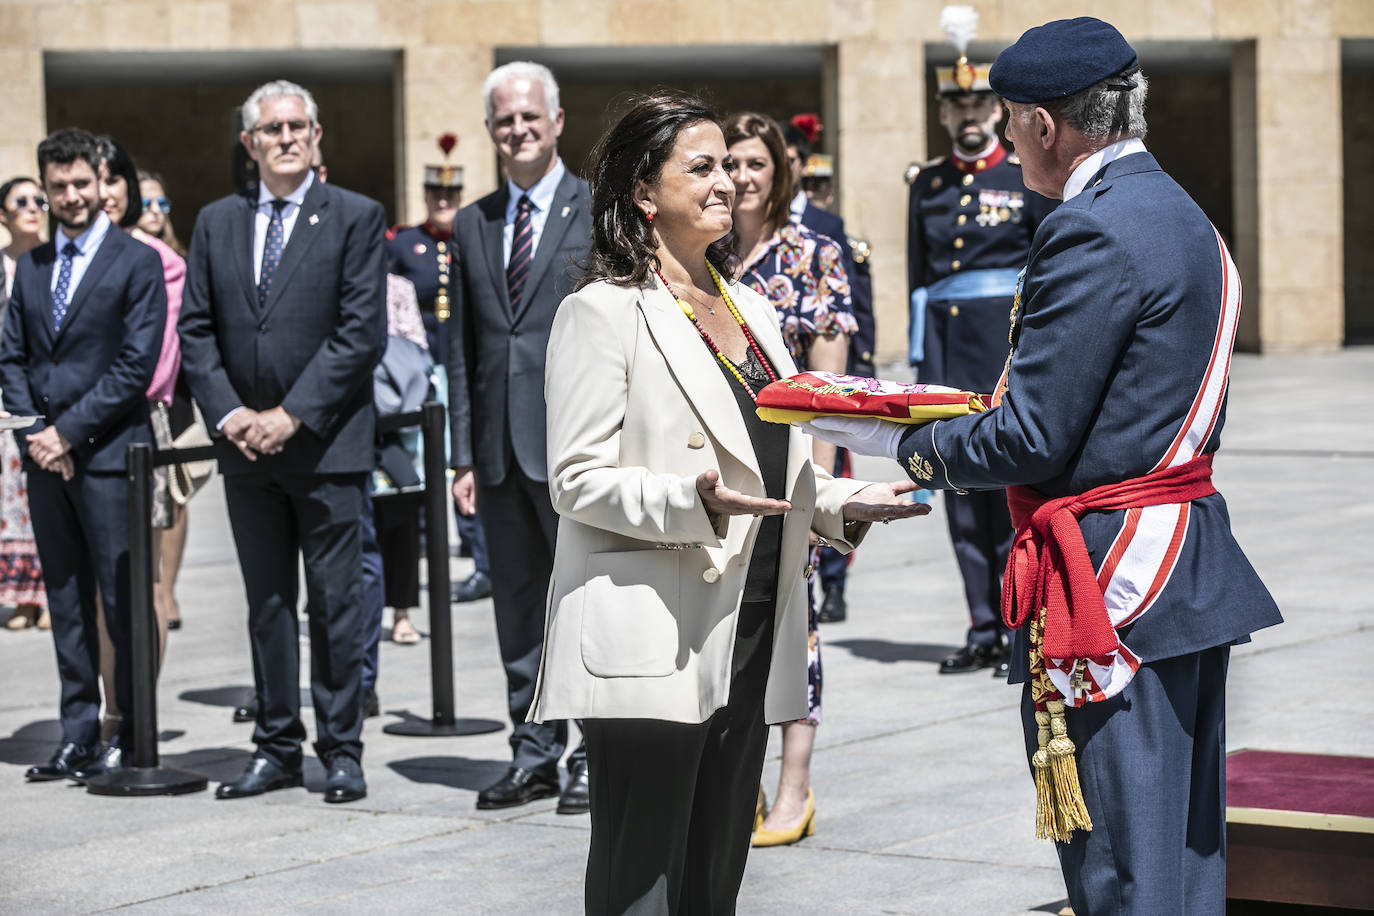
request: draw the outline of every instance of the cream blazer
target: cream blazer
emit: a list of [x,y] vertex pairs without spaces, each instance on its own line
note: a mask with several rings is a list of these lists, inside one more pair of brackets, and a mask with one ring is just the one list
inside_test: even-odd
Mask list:
[[[546,364],[549,487],[560,521],[548,599],[543,657],[530,720],[640,717],[688,723],[702,723],[728,700],[739,606],[752,547],[762,520],[749,515],[727,517],[714,529],[696,492],[695,479],[703,470],[718,469],[726,486],[753,495],[766,495],[754,451],[734,395],[699,334],[661,283],[653,277],[642,286],[627,288],[597,281],[563,300],[553,323]],[[854,526],[846,539],[841,511],[843,502],[866,483],[833,477],[810,462],[812,439],[793,427],[787,440],[786,495],[793,507],[784,520],[772,656],[765,698],[765,720],[784,723],[807,715],[807,554],[810,529],[846,553],[858,543],[868,526]],[[729,289],[752,334],[782,378],[796,372],[769,302],[735,282]]]

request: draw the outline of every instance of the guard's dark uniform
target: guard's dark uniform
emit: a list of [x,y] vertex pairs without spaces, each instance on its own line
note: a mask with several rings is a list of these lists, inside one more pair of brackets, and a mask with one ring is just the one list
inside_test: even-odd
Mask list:
[[[922,360],[916,363],[918,381],[988,393],[992,392],[1008,355],[1007,322],[1015,273],[1024,266],[1035,230],[1056,203],[1025,189],[1019,162],[999,145],[988,156],[972,161],[944,156],[921,168],[911,183],[909,206],[908,263],[909,291],[926,290]],[[1000,581],[1013,533],[1003,490],[946,495],[946,516],[972,619],[966,642],[970,645],[991,646],[1001,642],[1004,630],[999,616]]]
[[444,365],[448,344],[447,323],[450,307],[450,265],[455,254],[448,229],[437,229],[425,223],[415,226],[402,226],[394,228],[387,245],[388,272],[406,278],[414,284],[430,348],[437,365]]

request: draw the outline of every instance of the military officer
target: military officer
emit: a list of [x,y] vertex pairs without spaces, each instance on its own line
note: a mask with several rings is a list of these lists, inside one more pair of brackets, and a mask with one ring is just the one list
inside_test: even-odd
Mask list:
[[[445,365],[449,340],[452,274],[450,268],[457,254],[450,234],[453,220],[461,206],[463,167],[445,162],[441,165],[426,165],[424,172],[424,192],[426,219],[416,226],[397,226],[390,232],[387,247],[388,270],[411,281],[415,286],[430,350],[439,366]],[[456,602],[474,601],[491,596],[490,570],[484,538],[478,515],[466,516],[456,511],[462,553],[471,555],[476,567],[468,579],[453,584],[452,599]],[[457,141],[455,135],[446,132],[438,141],[446,161]]]
[[1211,472],[1225,419],[1229,369],[1241,302],[1240,278],[1224,240],[1186,191],[1167,175],[1144,145],[1147,81],[1127,40],[1110,24],[1083,16],[1032,28],[996,59],[989,79],[1007,106],[1007,134],[1021,154],[1027,186],[1063,201],[1038,230],[1014,300],[1013,349],[990,411],[908,430],[879,420],[817,420],[817,433],[860,452],[894,457],[925,487],[971,490],[1007,487],[1018,528],[1002,614],[1017,629],[1012,679],[1026,682],[1021,708],[1028,756],[1037,779],[1037,834],[1055,840],[1072,907],[1077,915],[1182,913],[1220,916],[1225,913],[1225,694],[1230,647],[1282,620],[1278,608],[1236,541]]
[[[1002,109],[987,80],[988,64],[970,64],[963,55],[954,67],[936,68],[940,94],[939,117],[953,144],[952,154],[909,169],[908,275],[912,302],[909,355],[919,382],[951,386],[983,393],[991,392],[1008,354],[1007,319],[1016,275],[1025,262],[1034,232],[1054,204],[1025,188],[1019,160],[1002,146],[995,133]],[[946,493],[946,520],[963,583],[971,622],[963,646],[940,663],[940,674],[963,673],[993,666],[995,676],[1006,677],[1005,630],[998,613],[1001,575],[1013,533],[1003,492]]]

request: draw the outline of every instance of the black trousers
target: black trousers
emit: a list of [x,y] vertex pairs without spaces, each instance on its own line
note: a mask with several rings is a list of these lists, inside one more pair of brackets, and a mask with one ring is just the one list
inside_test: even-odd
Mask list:
[[27,464],[30,513],[46,591],[61,684],[60,711],[63,741],[95,746],[100,740],[100,684],[99,646],[97,626],[97,592],[102,600],[106,625],[115,653],[115,699],[125,714],[119,737],[126,748],[132,736],[133,710],[131,658],[127,481],[122,473],[78,473],[70,480]]
[[[569,740],[566,721],[535,723],[525,721],[533,699],[543,646],[547,591],[552,573],[557,521],[546,482],[529,479],[513,461],[504,480],[494,486],[483,485],[479,476],[478,507],[489,553],[498,644],[507,680],[509,714],[514,728],[510,740],[514,765],[556,780],[558,763]],[[580,743],[568,760],[571,768],[585,757],[585,749]]]
[[[732,676],[729,701],[702,724],[688,724],[649,719],[585,719],[592,827],[585,888],[585,906],[588,915],[733,914],[746,862],[767,741],[763,704],[771,650],[773,601],[744,604],[735,658],[748,657]],[[752,617],[753,634],[743,632]]]
[[[1078,916],[1163,916],[1186,913],[1190,916],[1225,916],[1225,690],[1230,648],[1224,646],[1142,665],[1124,691],[1112,699],[1065,711],[1068,733],[1077,748],[1079,780],[1094,830],[1075,832],[1070,843],[1056,845],[1071,905]],[[1022,708],[1028,758],[1038,743],[1029,686],[1024,691]]]
[[260,753],[285,766],[298,766],[306,730],[300,718],[297,555],[303,556],[306,580],[308,622],[311,646],[311,694],[317,722],[316,754],[323,760],[340,751],[361,760],[362,680],[365,626],[362,593],[362,532],[366,479],[365,474],[279,474],[267,472],[225,476],[226,501],[249,604],[249,633],[260,709],[253,737]]
[[421,500],[418,494],[398,494],[373,499],[373,508],[377,540],[381,557],[386,606],[404,609],[418,607],[420,588],[419,568],[420,556],[420,522]]
[[966,638],[968,644],[988,645],[1005,640],[1006,631],[1000,615],[1001,581],[1014,533],[1004,490],[973,491],[963,495],[947,490],[945,503],[948,528],[964,586],[971,622]]

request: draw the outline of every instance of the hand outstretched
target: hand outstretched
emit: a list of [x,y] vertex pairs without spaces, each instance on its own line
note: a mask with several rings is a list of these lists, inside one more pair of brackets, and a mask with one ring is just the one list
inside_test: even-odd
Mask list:
[[919,489],[918,485],[911,480],[884,483],[874,483],[856,492],[843,504],[842,513],[846,521],[878,521],[886,523],[894,519],[911,518],[927,514],[932,510],[929,505],[915,502],[902,498],[906,494]]
[[721,484],[718,470],[712,469],[700,474],[696,480],[696,488],[709,517],[714,521],[722,516],[741,515],[769,515],[782,514],[790,511],[791,505],[789,501],[747,495]]

